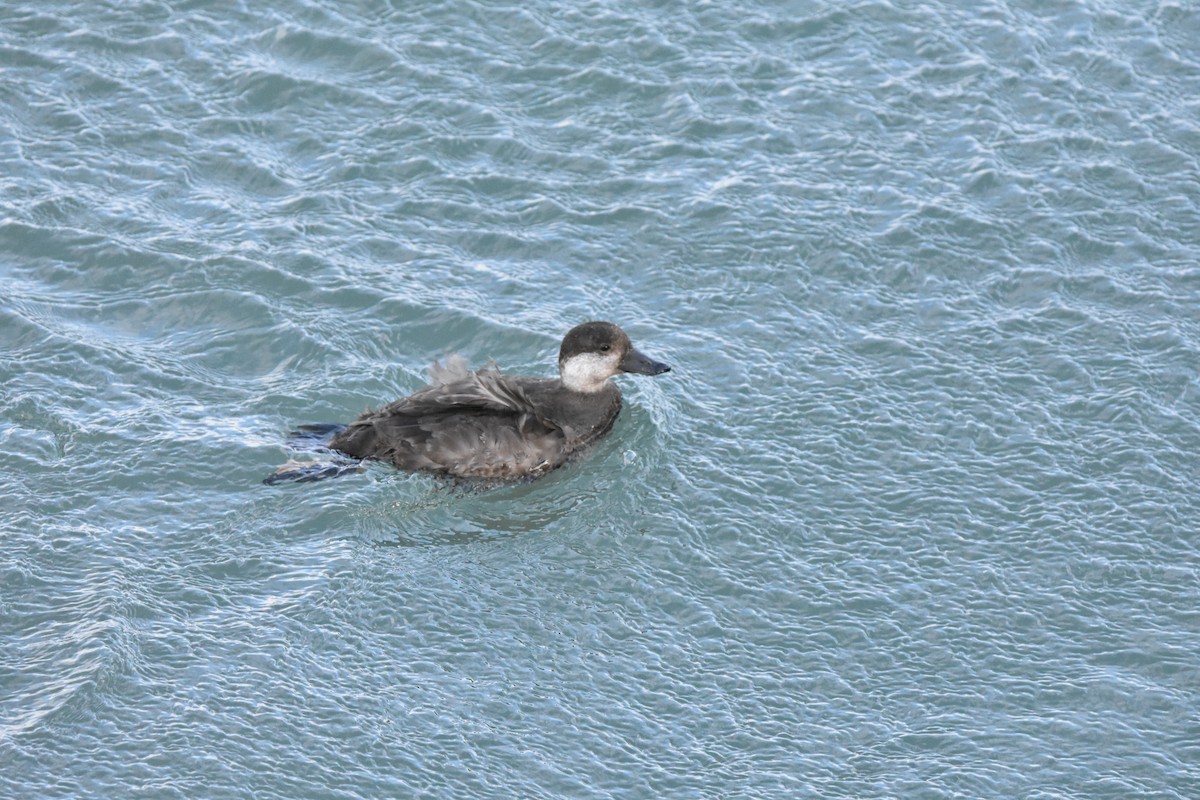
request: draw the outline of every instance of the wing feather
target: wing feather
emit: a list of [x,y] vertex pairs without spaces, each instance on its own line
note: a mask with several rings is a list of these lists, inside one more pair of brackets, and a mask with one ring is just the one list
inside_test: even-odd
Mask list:
[[[430,371],[431,385],[377,410],[368,410],[333,437],[329,447],[359,458],[386,458],[402,468],[444,470],[451,456],[461,456],[464,470],[468,468],[482,446],[483,457],[500,462],[503,453],[516,453],[532,449],[519,447],[522,441],[561,441],[563,433],[559,425],[541,414],[520,379],[504,376],[493,361],[477,371],[468,371],[464,359],[453,355],[443,364],[435,362]],[[510,434],[504,433],[505,425],[480,425],[479,418],[489,415],[512,416]],[[455,417],[453,424],[446,423],[447,417]],[[511,437],[502,441],[495,437]]]
[[380,414],[396,414],[408,416],[418,416],[468,410],[482,410],[513,413],[522,418],[530,418],[545,426],[550,424],[539,416],[536,406],[520,382],[504,375],[493,361],[477,371],[468,371],[461,357],[451,356],[444,365],[436,361],[430,370],[431,385],[380,410]]

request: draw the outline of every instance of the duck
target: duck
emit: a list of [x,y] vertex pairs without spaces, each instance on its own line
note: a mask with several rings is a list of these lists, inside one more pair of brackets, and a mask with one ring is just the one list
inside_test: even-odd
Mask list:
[[358,469],[362,461],[381,461],[403,471],[429,473],[450,478],[504,481],[539,477],[565,464],[610,433],[622,407],[621,391],[611,378],[623,373],[656,376],[671,371],[671,367],[640,352],[618,325],[605,321],[587,321],[568,330],[558,350],[558,378],[540,378],[506,374],[491,360],[481,369],[470,371],[464,358],[452,356],[431,366],[429,386],[375,410],[369,409],[346,425],[304,426],[302,434],[327,436],[327,448],[343,458],[341,463],[320,468],[280,469],[265,481],[313,480]]

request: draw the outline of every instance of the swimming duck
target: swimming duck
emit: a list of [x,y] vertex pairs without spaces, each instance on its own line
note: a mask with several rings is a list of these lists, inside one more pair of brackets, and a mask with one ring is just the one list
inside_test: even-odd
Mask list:
[[[610,431],[621,408],[621,391],[610,379],[621,372],[652,375],[668,372],[670,367],[639,352],[622,329],[610,322],[592,321],[575,326],[564,336],[558,355],[559,378],[535,378],[503,374],[493,362],[476,371],[469,371],[462,357],[452,356],[443,364],[435,362],[430,371],[431,385],[377,410],[369,410],[346,426],[335,426],[327,448],[354,458],[385,461],[402,470],[427,472],[459,478],[511,479],[538,476],[564,464],[573,455],[593,444]],[[267,480],[311,480],[325,475],[306,477],[278,472]],[[341,474],[345,467],[328,470],[329,474]],[[317,425],[307,430],[322,431]]]

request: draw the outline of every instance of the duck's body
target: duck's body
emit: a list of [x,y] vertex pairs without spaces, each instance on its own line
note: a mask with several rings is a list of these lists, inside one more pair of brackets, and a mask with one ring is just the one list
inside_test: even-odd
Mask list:
[[362,415],[332,436],[328,448],[355,458],[381,460],[403,470],[428,472],[463,478],[509,479],[540,475],[559,466],[609,432],[621,408],[621,392],[609,378],[621,372],[658,375],[671,369],[638,353],[620,327],[606,322],[587,322],[572,329],[563,340],[559,356],[559,378],[549,379],[505,375],[492,363],[478,371],[468,371],[462,358],[453,357],[431,369],[431,384],[408,397]]

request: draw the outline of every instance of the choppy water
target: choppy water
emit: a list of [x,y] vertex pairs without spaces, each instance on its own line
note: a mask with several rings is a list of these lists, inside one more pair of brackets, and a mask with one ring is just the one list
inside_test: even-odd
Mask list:
[[[0,797],[282,798],[1195,797],[1200,781],[1200,313],[1200,8],[1191,2],[532,3],[36,3],[0,7]],[[385,469],[311,486],[263,487],[293,423],[340,420],[420,386],[426,363],[451,351],[546,375],[563,331],[595,316],[623,323],[645,351],[676,366],[662,379],[622,379],[628,405],[612,436],[585,462],[532,485],[468,496]]]

